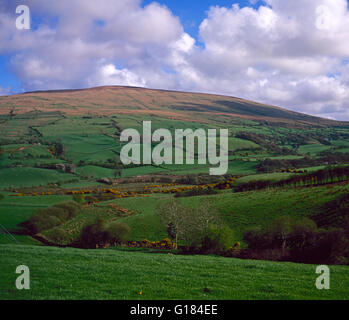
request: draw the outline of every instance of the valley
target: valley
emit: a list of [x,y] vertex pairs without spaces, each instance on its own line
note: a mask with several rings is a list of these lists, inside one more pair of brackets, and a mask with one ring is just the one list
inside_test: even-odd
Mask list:
[[[0,298],[5,299],[267,299],[348,299],[348,265],[349,159],[349,123],[319,118],[233,97],[124,87],[99,87],[89,89],[36,92],[0,97],[0,256],[0,268],[5,271],[0,280]],[[197,140],[192,151],[184,148],[183,157],[194,152],[194,164],[158,163],[123,164],[120,153],[127,142],[120,139],[123,130],[132,129],[142,133],[144,121],[151,121],[153,131],[164,128],[174,137],[176,130],[228,130],[228,167],[224,175],[210,175],[210,161],[200,165]],[[160,213],[173,205],[183,211],[196,212],[204,205],[217,222],[218,233],[227,235],[222,247],[203,251],[205,241],[192,238],[188,226],[177,239],[170,223],[164,225]],[[309,250],[325,243],[330,248],[326,257],[312,253],[313,261],[306,261],[299,254],[299,242],[292,233],[287,243],[288,255],[282,254],[276,237],[270,247],[251,248],[255,244],[247,234],[253,229],[256,237],[266,236],[285,216],[292,220],[289,227],[295,232],[301,222],[312,220],[316,226],[301,232],[309,234]],[[33,291],[19,293],[13,287],[14,271],[19,262],[28,264],[33,271]],[[333,271],[332,290],[326,292],[315,289],[315,269],[318,262],[330,264]],[[103,232],[122,227],[127,237],[93,240],[88,245],[83,241],[99,222]],[[191,290],[187,290],[184,282],[192,278]],[[140,143],[139,150],[143,152],[145,145]],[[173,143],[172,154],[177,152]],[[195,223],[186,217],[188,223]]]

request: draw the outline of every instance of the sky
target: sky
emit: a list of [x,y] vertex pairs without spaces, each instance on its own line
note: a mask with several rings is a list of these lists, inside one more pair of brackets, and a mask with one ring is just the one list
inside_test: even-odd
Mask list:
[[[57,1],[39,0],[0,0],[0,96],[28,91],[82,88],[106,85],[125,85],[151,88],[223,94],[279,106],[303,113],[340,120],[349,120],[349,13],[347,0],[231,0],[143,0],[61,0]],[[27,5],[30,10],[31,30],[16,29],[17,5]]]

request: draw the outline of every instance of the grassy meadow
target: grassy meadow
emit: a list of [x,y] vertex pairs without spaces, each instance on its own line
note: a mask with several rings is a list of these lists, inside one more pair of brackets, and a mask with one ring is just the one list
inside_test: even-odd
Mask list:
[[[71,299],[75,300],[86,299],[171,300],[176,299],[217,300],[249,300],[260,299],[267,300],[276,299],[281,300],[348,299],[349,274],[346,266],[331,266],[331,290],[316,290],[315,283],[317,276],[315,272],[316,266],[297,264],[242,260],[211,256],[183,256],[122,250],[85,250],[11,245],[0,245],[2,277],[0,279],[0,299],[47,299],[62,300]],[[31,290],[16,290],[14,284],[16,277],[14,270],[20,263],[31,267]]]
[[[173,200],[188,208],[196,208],[206,202],[217,212],[222,223],[233,231],[233,240],[245,249],[244,233],[252,227],[270,225],[277,217],[288,216],[296,220],[325,213],[325,206],[349,193],[349,184],[345,182],[307,187],[288,187],[246,192],[234,192],[235,186],[256,181],[280,181],[305,171],[312,172],[332,166],[349,164],[349,124],[316,118],[229,97],[149,91],[133,100],[133,89],[125,88],[116,92],[111,89],[93,92],[93,99],[83,92],[59,93],[31,94],[15,98],[16,108],[9,109],[11,97],[0,98],[0,250],[0,299],[134,299],[138,300],[183,299],[215,300],[244,299],[349,299],[349,266],[331,266],[331,290],[320,291],[315,288],[315,265],[280,262],[244,260],[213,255],[180,255],[175,251],[144,249],[118,246],[106,249],[86,250],[59,246],[69,245],[80,238],[83,227],[100,217],[109,223],[119,222],[130,227],[130,241],[160,241],[169,236],[167,228],[160,220],[158,213],[160,206]],[[120,136],[123,129],[132,128],[142,132],[142,121],[152,121],[152,129],[168,128],[172,134],[175,129],[229,129],[229,162],[227,176],[216,178],[208,176],[211,165],[123,165],[120,161]],[[37,240],[37,235],[21,234],[19,224],[29,219],[40,210],[73,200],[81,202],[81,212],[67,221],[39,233],[40,238],[54,243],[58,247],[50,247]],[[226,182],[233,178],[233,183],[211,195],[175,197],[173,193],[162,192],[168,188],[198,187]],[[31,272],[31,290],[19,291],[15,289],[15,268],[21,264],[29,265]],[[67,236],[59,241],[53,239],[57,231]]]

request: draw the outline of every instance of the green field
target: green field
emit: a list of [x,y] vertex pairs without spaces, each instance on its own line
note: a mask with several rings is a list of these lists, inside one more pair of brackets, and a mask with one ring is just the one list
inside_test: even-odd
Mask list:
[[[174,198],[179,202],[188,207],[199,206],[203,201],[208,200],[213,209],[217,209],[223,222],[234,231],[235,241],[242,242],[244,232],[255,225],[268,226],[275,218],[286,215],[298,219],[322,212],[323,205],[349,192],[349,185],[333,185],[331,186],[321,186],[314,188],[298,188],[263,190],[255,192],[234,193],[230,190],[221,192],[217,195],[183,198]],[[174,197],[170,195],[154,194],[146,197],[141,197],[117,199],[100,203],[96,206],[85,208],[82,214],[59,228],[69,231],[74,226],[73,238],[78,236],[81,227],[89,220],[96,216],[102,216],[111,221],[122,221],[132,228],[131,241],[140,241],[146,239],[153,241],[159,241],[167,236],[166,229],[161,223],[157,214],[158,207]],[[15,228],[17,224],[29,218],[36,210],[54,205],[58,203],[70,200],[71,196],[7,197],[0,204],[0,221],[6,228]],[[125,217],[114,216],[108,212],[110,203],[137,213],[136,215]],[[11,241],[3,239],[2,243],[10,243]],[[50,231],[46,231],[45,235],[50,236]]]
[[280,180],[289,178],[291,175],[290,173],[270,173],[272,174],[268,174],[248,175],[237,179],[236,183],[237,185],[243,183],[245,183],[253,181],[261,180],[278,181]]
[[320,152],[328,150],[332,147],[328,146],[327,146],[319,144],[310,144],[308,145],[304,145],[299,148],[299,152],[303,154],[308,154],[315,155]]
[[[0,197],[0,299],[274,299],[349,299],[349,266],[331,266],[331,290],[321,291],[315,288],[315,265],[244,260],[208,255],[178,255],[176,251],[160,251],[133,248],[129,242],[124,242],[125,247],[95,250],[46,247],[42,243],[27,235],[7,235],[4,229],[19,233],[19,225],[40,210],[64,202],[75,200],[84,202],[79,213],[71,219],[59,221],[52,229],[44,229],[39,235],[58,245],[68,245],[79,239],[84,226],[98,217],[105,219],[106,223],[121,222],[131,227],[129,241],[159,241],[169,236],[167,226],[161,223],[158,213],[160,205],[173,200],[189,208],[197,208],[207,202],[218,215],[221,224],[230,228],[233,233],[232,246],[239,241],[243,252],[249,243],[243,241],[246,230],[256,226],[268,227],[277,217],[288,216],[295,220],[316,215],[326,214],[325,205],[349,193],[349,182],[309,187],[288,187],[249,192],[234,193],[234,188],[240,184],[258,180],[269,180],[274,182],[288,178],[300,170],[311,172],[334,165],[349,163],[349,126],[344,123],[328,121],[238,99],[208,96],[200,97],[194,94],[190,98],[172,93],[157,92],[162,96],[158,101],[151,91],[134,98],[130,92],[111,95],[109,89],[103,94],[96,93],[96,102],[91,96],[79,99],[57,95],[54,101],[37,94],[27,98],[49,109],[45,111],[27,106],[0,114],[0,193],[4,198]],[[167,128],[172,133],[177,129],[229,129],[228,170],[226,177],[209,177],[209,170],[214,165],[206,164],[123,165],[120,160],[121,143],[120,136],[122,130],[132,128],[142,133],[143,121],[152,121],[152,130]],[[219,181],[224,186],[211,195],[174,198],[173,194],[162,194],[169,184],[173,188],[199,186],[207,191]],[[31,291],[17,291],[14,286],[16,267],[21,264],[29,265],[31,272]],[[141,194],[146,186],[158,185],[156,192]],[[80,190],[87,199],[71,196]],[[53,241],[58,228],[63,239]],[[198,157],[198,144],[196,140],[194,152]],[[223,183],[235,180],[227,189]],[[98,104],[97,98],[102,98],[106,105]],[[130,193],[120,195],[115,189]],[[73,108],[70,99],[78,105]],[[0,103],[0,109],[8,106]],[[47,112],[51,108],[60,111]],[[175,147],[174,143],[171,147],[174,155]]]
[[[327,202],[332,200],[342,194],[349,192],[349,184],[345,187],[339,186],[335,186],[331,188],[325,187],[318,187],[314,193],[314,188],[274,190],[265,190],[256,192],[234,193],[229,190],[215,196],[205,196],[190,198],[180,198],[176,200],[187,206],[197,206],[205,199],[209,200],[210,204],[214,207],[218,209],[224,222],[232,228],[236,236],[236,241],[241,241],[243,233],[249,228],[255,225],[268,225],[275,217],[288,215],[297,218],[309,216],[313,213],[319,212],[321,206]],[[160,240],[162,235],[165,235],[165,228],[161,226],[160,222],[156,216],[156,209],[159,204],[169,199],[168,196],[155,196],[147,198],[140,198],[118,199],[111,202],[127,209],[141,213],[131,217],[123,218],[123,221],[133,227],[133,240],[140,240],[147,239],[155,241]],[[163,230],[160,235],[159,230]]]
[[33,186],[46,185],[50,183],[69,181],[77,178],[71,174],[62,173],[55,170],[47,170],[47,169],[19,167],[20,168],[12,168],[4,169],[0,170],[0,174],[1,188],[14,187],[29,187]]
[[[349,299],[349,277],[348,268],[343,266],[331,266],[331,290],[316,290],[315,283],[318,276],[315,272],[316,266],[309,265],[242,260],[211,256],[186,256],[114,250],[92,250],[62,249],[42,247],[7,245],[0,245],[0,267],[1,271],[0,286],[0,299],[47,299],[51,300],[80,299],[104,299],[161,300],[184,299],[211,300],[220,299],[224,300],[235,299],[280,299],[285,300],[306,299]],[[23,264],[30,268],[31,279],[30,290],[17,290],[15,286],[16,274],[16,267]],[[209,292],[203,290],[208,288]]]

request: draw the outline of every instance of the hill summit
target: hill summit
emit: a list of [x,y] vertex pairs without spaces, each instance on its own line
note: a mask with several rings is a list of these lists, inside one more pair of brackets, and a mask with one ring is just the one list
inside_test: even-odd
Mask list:
[[286,123],[296,125],[338,125],[342,123],[291,111],[281,108],[238,98],[220,95],[148,89],[135,87],[111,86],[104,86],[85,89],[28,92],[22,94],[0,97],[0,114],[15,113],[24,113],[34,111],[58,111],[68,115],[106,115],[121,114],[156,115],[166,118],[188,121],[210,122],[217,117],[229,119],[237,118],[251,120]]

